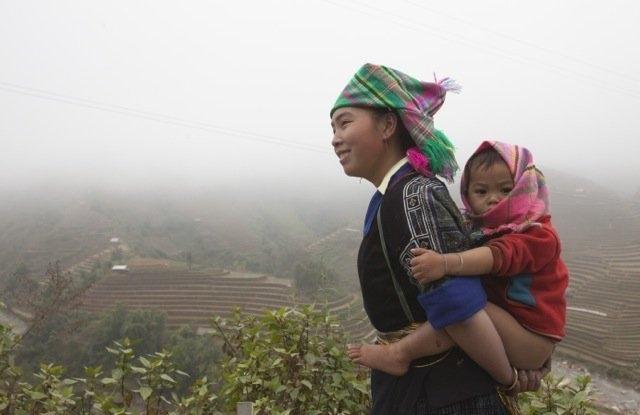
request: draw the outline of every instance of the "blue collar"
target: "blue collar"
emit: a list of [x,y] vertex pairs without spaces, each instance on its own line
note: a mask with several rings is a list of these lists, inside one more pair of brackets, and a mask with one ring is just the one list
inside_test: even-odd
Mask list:
[[[363,233],[364,237],[370,232],[373,222],[378,210],[382,204],[383,195],[380,191],[376,191],[372,197],[369,204],[365,217]],[[387,188],[387,191],[393,187],[402,177],[409,173],[413,171],[413,170],[409,163],[406,163],[393,175],[389,181],[389,184]]]

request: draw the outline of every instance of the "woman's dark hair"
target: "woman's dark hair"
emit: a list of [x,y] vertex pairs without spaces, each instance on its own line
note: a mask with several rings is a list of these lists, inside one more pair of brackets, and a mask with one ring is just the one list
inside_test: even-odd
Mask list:
[[388,108],[366,108],[370,110],[374,117],[378,120],[392,112],[397,119],[398,138],[399,137],[402,148],[405,152],[411,147],[416,145],[411,137],[402,120],[395,110]]
[[498,152],[493,148],[488,148],[476,154],[475,154],[470,158],[466,164],[464,169],[463,176],[467,178],[463,192],[466,195],[468,192],[468,188],[470,181],[471,168],[481,169],[485,170],[500,162],[504,162],[504,160]]

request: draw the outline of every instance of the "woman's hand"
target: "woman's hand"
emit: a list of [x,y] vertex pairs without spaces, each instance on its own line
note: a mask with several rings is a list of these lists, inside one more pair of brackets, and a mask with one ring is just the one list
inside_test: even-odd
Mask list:
[[422,248],[416,248],[411,250],[411,252],[414,256],[410,262],[412,276],[420,283],[424,285],[440,279],[445,275],[445,263],[442,255],[434,251]]
[[540,369],[532,370],[518,370],[518,382],[517,387],[513,390],[508,392],[508,394],[514,396],[522,392],[534,391],[538,390],[541,384],[541,380],[550,372],[551,366],[551,356]]

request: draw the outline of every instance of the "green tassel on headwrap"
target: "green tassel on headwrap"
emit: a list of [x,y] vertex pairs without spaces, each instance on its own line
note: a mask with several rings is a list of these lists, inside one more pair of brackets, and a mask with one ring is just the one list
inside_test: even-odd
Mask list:
[[453,144],[443,132],[437,129],[433,129],[432,134],[432,139],[426,140],[420,149],[427,157],[429,161],[431,169],[433,172],[444,177],[452,177],[459,168],[455,158],[455,148]]

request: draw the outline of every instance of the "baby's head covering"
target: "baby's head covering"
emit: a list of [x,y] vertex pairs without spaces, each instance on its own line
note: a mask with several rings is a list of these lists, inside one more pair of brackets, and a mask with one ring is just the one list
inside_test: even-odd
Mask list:
[[408,160],[416,170],[425,175],[437,174],[451,182],[458,167],[454,154],[454,147],[444,133],[435,129],[433,125],[433,116],[443,104],[447,91],[457,92],[461,89],[453,80],[446,78],[433,83],[420,81],[392,68],[371,64],[365,64],[356,73],[339,96],[330,113],[331,117],[337,109],[344,107],[362,107],[387,108],[396,111],[416,146],[407,151]]
[[483,141],[467,163],[471,163],[474,156],[489,149],[494,149],[501,157],[508,167],[514,182],[514,187],[508,195],[492,208],[481,215],[473,215],[467,196],[467,187],[471,178],[467,177],[470,172],[466,165],[461,181],[461,197],[468,214],[473,221],[480,224],[482,233],[486,236],[507,233],[520,233],[533,226],[540,226],[538,220],[549,212],[548,192],[543,174],[535,166],[531,152],[527,149],[521,146],[495,141]]

